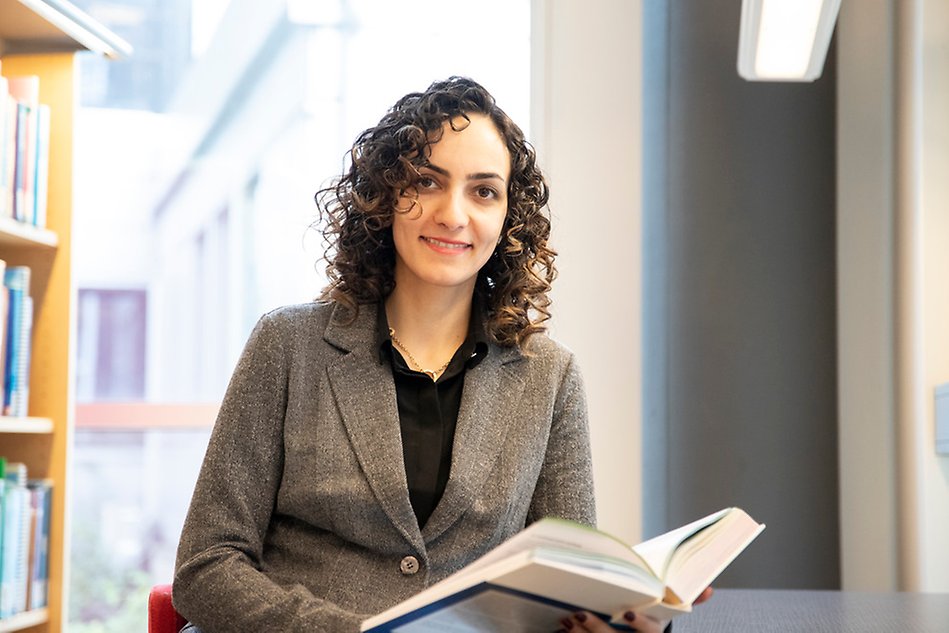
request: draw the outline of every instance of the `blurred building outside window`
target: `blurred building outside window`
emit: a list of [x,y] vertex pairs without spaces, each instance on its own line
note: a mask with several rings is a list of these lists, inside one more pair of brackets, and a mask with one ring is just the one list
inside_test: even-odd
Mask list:
[[483,0],[476,5],[428,0],[72,0],[76,5],[132,43],[136,53],[118,62],[81,55],[81,107],[77,117],[73,257],[77,289],[76,430],[72,455],[70,611],[68,629],[74,633],[145,631],[147,588],[171,580],[177,540],[217,408],[246,336],[263,313],[281,305],[313,300],[323,286],[320,235],[310,227],[317,220],[313,193],[340,172],[351,141],[401,95],[453,74],[468,75],[483,83],[529,135],[530,0]]

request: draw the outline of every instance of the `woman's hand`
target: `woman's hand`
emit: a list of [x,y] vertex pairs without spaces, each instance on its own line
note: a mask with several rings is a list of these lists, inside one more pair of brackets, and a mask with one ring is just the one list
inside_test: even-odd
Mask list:
[[[561,632],[565,631],[571,633],[616,633],[616,630],[607,623],[587,611],[581,611],[563,619],[561,623],[562,627]],[[668,623],[643,615],[638,615],[631,611],[627,611],[624,615],[623,619],[632,630],[644,633],[663,633]]]
[[[566,631],[570,633],[615,633],[614,629],[607,623],[588,612],[582,611],[563,619],[561,623],[563,627],[562,631]],[[668,621],[661,621],[645,615],[639,615],[632,611],[628,611],[623,616],[624,620],[632,630],[644,633],[662,633],[668,625]],[[692,604],[697,605],[707,601],[711,597],[713,592],[712,588],[708,586]]]

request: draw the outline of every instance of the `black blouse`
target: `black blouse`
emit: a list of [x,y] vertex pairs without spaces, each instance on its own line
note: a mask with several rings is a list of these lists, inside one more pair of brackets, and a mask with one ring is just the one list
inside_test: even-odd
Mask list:
[[467,337],[455,353],[444,372],[433,382],[428,375],[411,369],[391,340],[384,305],[380,303],[378,311],[377,330],[380,363],[391,362],[395,384],[403,448],[403,455],[410,500],[420,527],[424,527],[439,501],[449,478],[453,441],[462,396],[465,373],[483,360],[489,351],[477,301],[473,308]]

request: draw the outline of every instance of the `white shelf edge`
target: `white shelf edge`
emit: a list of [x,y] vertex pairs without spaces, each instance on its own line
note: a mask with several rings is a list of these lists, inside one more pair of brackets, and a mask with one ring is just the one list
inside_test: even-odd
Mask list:
[[20,3],[48,22],[70,39],[83,48],[113,58],[127,57],[133,52],[130,44],[100,24],[87,14],[66,0],[16,0]]
[[6,633],[18,631],[48,622],[48,612],[46,608],[41,608],[21,613],[8,618],[0,619],[0,633]]
[[[0,235],[10,237],[23,242],[54,248],[58,246],[58,237],[56,233],[46,228],[38,227],[6,217],[0,217]],[[4,240],[0,237],[0,243]]]
[[45,434],[52,433],[54,429],[54,424],[51,418],[47,418],[30,416],[26,417],[0,416],[0,433],[28,433]]
[[70,3],[63,0],[18,0],[54,25],[64,33],[89,50],[114,58],[131,55],[132,46],[98,23],[89,16]]

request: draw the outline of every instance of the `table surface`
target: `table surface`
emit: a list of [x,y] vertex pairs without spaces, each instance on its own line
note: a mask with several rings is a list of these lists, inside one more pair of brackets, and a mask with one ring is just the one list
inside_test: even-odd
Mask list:
[[813,633],[949,633],[949,594],[848,592],[830,591],[763,590],[718,589],[710,601],[696,607],[693,613],[677,618],[673,626],[673,633],[723,633],[727,632],[784,633],[804,632]]

